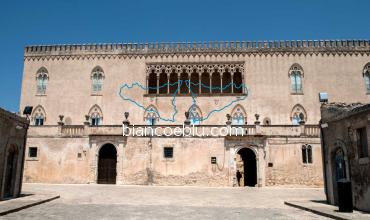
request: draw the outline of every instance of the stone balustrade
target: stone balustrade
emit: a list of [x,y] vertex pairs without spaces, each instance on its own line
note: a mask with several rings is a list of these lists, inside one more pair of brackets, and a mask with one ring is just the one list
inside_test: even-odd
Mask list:
[[[320,137],[320,129],[318,125],[248,125],[236,126],[234,125],[229,127],[221,125],[198,125],[193,128],[192,126],[188,127],[184,134],[188,135],[189,131],[196,136],[201,136],[201,134],[206,134],[202,137],[216,137],[212,135],[217,133],[219,137],[224,136],[281,136],[296,137],[300,136],[305,137]],[[87,137],[93,135],[123,135],[123,130],[122,125],[104,125],[98,126],[76,125],[47,125],[45,126],[30,126],[29,133],[29,137],[39,137],[37,136],[46,137]],[[173,137],[180,137],[184,135],[175,135],[175,129],[177,129],[177,133],[183,133],[178,130],[184,129],[183,125],[154,125],[156,126],[138,125],[133,126],[129,125],[130,130],[136,129],[136,133],[140,128],[145,136],[152,136],[152,131],[156,130],[158,135],[165,136],[170,133],[174,134]],[[132,133],[126,136],[132,137]],[[194,129],[198,129],[195,132]]]

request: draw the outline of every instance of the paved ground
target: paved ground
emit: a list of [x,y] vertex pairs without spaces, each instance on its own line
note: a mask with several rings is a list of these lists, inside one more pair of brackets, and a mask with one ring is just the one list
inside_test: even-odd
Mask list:
[[35,184],[24,184],[24,192],[52,193],[61,195],[59,199],[0,217],[0,219],[87,219],[200,219],[301,219],[326,219],[320,216],[298,209],[284,205],[284,200],[302,200],[313,199],[317,200],[324,199],[323,189],[287,188],[217,188],[183,187],[137,186],[97,185],[57,185]]

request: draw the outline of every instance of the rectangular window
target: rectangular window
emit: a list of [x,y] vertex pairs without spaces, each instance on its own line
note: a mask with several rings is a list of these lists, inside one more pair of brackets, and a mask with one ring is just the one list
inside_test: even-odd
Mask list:
[[164,158],[173,158],[173,147],[164,147]]
[[28,156],[31,158],[36,158],[38,153],[38,151],[37,147],[29,147],[29,151]]
[[367,135],[367,131],[365,127],[364,127],[356,130],[357,138],[357,146],[358,154],[359,158],[364,158],[368,157],[368,144]]

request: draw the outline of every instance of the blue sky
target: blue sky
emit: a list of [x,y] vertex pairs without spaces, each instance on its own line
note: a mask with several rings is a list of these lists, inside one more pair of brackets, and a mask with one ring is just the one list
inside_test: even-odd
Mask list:
[[1,45],[0,58],[1,70],[0,107],[13,111],[18,111],[23,67],[23,49],[25,45],[40,44],[97,43],[175,41],[246,40],[349,39],[370,39],[370,0],[304,0],[256,1],[238,0],[220,1],[212,0],[208,1],[196,0],[173,1],[149,0],[114,1],[110,0],[99,1],[95,0],[84,1],[72,0],[42,0],[25,1],[15,0],[1,0],[0,5],[0,41]]

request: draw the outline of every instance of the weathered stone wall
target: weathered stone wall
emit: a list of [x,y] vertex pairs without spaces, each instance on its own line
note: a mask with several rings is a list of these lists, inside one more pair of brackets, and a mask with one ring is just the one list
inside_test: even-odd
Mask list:
[[[335,104],[328,104],[323,106],[321,110],[323,114],[323,124],[325,124],[323,131],[324,151],[326,179],[327,197],[328,201],[332,204],[336,204],[338,200],[336,177],[336,171],[335,160],[336,152],[339,148],[343,151],[346,168],[346,179],[351,181],[352,185],[353,201],[355,207],[360,210],[370,211],[370,175],[369,177],[370,167],[369,157],[359,158],[358,146],[357,145],[359,140],[356,134],[356,129],[364,127],[367,129],[367,146],[370,146],[369,142],[370,138],[370,124],[369,126],[370,110],[369,105],[355,104],[350,105],[334,103]],[[368,147],[368,154],[370,151]]]
[[[25,143],[28,126],[28,121],[24,118],[22,118],[13,113],[8,112],[0,108],[0,175],[0,200],[9,195],[5,195],[6,188],[9,187],[9,183],[13,186],[9,189],[11,189],[10,196],[15,197],[19,196],[21,191],[23,168],[25,148]],[[8,162],[10,152],[15,152],[14,162]],[[8,181],[9,176],[7,171],[12,170],[11,178],[11,182]],[[11,169],[8,167],[10,166],[14,167]]]
[[[319,139],[305,138],[268,138],[268,152],[266,162],[266,185],[288,185],[311,186],[323,186],[322,164],[321,149]],[[302,145],[307,144],[312,145],[312,163],[303,163],[302,158]],[[268,163],[272,163],[272,167],[268,167]]]

